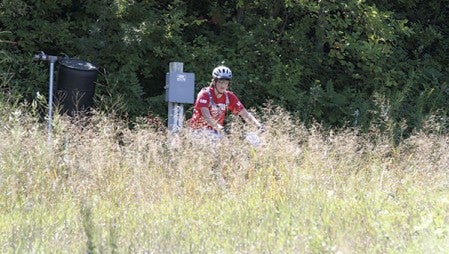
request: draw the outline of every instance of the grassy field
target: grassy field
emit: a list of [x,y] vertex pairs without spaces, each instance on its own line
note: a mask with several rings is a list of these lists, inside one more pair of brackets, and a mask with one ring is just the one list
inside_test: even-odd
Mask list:
[[[449,136],[436,133],[437,125],[431,122],[425,132],[415,133],[395,147],[391,146],[391,139],[374,128],[368,133],[360,134],[355,130],[346,129],[330,132],[323,131],[319,126],[305,128],[279,109],[273,109],[264,115],[267,131],[261,135],[263,146],[254,148],[239,138],[243,126],[234,126],[235,132],[216,146],[192,138],[184,131],[175,137],[168,136],[165,130],[141,123],[130,129],[127,124],[112,117],[96,114],[87,121],[71,121],[61,118],[56,118],[52,139],[48,140],[46,125],[20,109],[2,108],[0,114],[0,253],[288,253],[449,253]],[[225,181],[225,186],[216,180],[218,169]]]

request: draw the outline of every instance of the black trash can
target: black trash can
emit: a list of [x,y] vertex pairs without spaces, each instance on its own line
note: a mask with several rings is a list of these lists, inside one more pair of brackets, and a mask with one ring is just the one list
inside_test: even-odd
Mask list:
[[98,72],[98,67],[88,62],[77,59],[62,59],[58,61],[59,65],[58,73],[56,97],[56,102],[59,106],[60,110],[62,114],[67,114],[72,117],[76,114],[89,111],[93,103],[93,98],[95,91],[95,83]]

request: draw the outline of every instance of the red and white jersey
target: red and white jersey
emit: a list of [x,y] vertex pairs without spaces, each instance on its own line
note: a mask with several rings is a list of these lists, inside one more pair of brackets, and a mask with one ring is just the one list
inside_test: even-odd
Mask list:
[[202,89],[198,94],[194,107],[193,117],[190,120],[190,126],[196,129],[200,128],[204,128],[213,129],[204,119],[202,115],[201,108],[203,107],[207,107],[213,119],[223,126],[225,118],[227,109],[229,109],[232,113],[237,114],[244,109],[244,106],[233,92],[227,90],[219,99],[215,95],[213,87],[208,87]]

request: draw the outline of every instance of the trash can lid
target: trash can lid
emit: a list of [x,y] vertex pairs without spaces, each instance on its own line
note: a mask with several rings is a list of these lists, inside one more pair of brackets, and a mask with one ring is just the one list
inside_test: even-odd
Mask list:
[[61,64],[67,67],[82,70],[97,70],[98,68],[98,67],[88,62],[82,60],[76,59],[62,59],[58,62]]

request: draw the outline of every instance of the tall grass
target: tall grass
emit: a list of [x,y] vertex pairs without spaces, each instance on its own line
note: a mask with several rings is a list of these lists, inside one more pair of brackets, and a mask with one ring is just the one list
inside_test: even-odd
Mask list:
[[[112,116],[96,113],[88,119],[56,118],[52,141],[48,141],[45,125],[23,109],[1,107],[0,114],[0,253],[54,252],[73,253],[170,253],[174,252],[217,253],[449,253],[449,139],[447,135],[424,131],[412,135],[397,146],[391,146],[390,138],[375,129],[363,134],[351,129],[324,131],[317,125],[307,129],[280,109],[270,107],[263,116],[268,130],[261,135],[264,145],[254,148],[239,138],[245,127],[237,122],[232,135],[215,145],[192,137],[186,130],[170,137],[163,128],[142,123],[134,123],[134,128]],[[213,170],[220,170],[225,186],[216,181]]]

